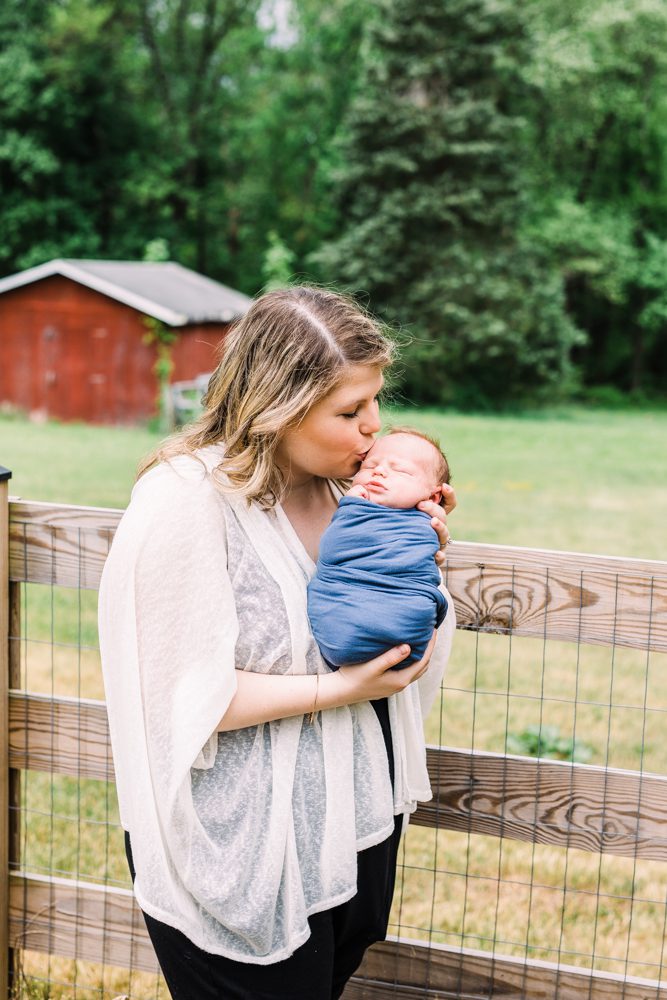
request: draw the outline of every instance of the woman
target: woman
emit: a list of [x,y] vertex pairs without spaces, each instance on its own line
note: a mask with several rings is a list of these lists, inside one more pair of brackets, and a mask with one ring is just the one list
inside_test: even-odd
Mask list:
[[[319,538],[335,512],[341,483],[354,475],[380,426],[377,398],[392,349],[374,322],[343,296],[311,288],[294,288],[262,295],[228,336],[199,421],[166,444],[145,465],[111,547],[100,589],[100,639],[119,802],[136,895],[174,1000],[328,1000],[339,997],[368,945],[386,934],[402,818],[430,793],[423,746],[422,711],[437,693],[454,626],[451,614],[421,661],[397,672],[390,669],[410,651],[400,646],[361,666],[328,672],[308,630],[305,587],[314,570]],[[444,549],[449,535],[441,507],[425,504]]]

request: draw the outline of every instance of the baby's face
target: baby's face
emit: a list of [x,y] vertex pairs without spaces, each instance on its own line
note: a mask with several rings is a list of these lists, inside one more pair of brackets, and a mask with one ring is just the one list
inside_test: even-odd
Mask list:
[[413,507],[422,500],[433,499],[438,502],[440,498],[440,484],[435,481],[436,458],[433,446],[424,439],[412,435],[397,433],[380,438],[374,443],[352,481],[354,485],[363,486],[368,493],[370,500],[384,506],[404,509]]

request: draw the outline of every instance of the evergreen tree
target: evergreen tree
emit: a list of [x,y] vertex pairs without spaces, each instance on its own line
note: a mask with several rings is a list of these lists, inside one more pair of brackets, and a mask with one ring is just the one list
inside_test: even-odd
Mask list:
[[523,208],[521,171],[517,153],[522,122],[516,111],[524,97],[520,68],[526,38],[515,3],[492,0],[384,0],[368,34],[363,81],[350,109],[342,142],[346,165],[337,178],[335,190],[345,227],[340,238],[322,249],[315,258],[324,278],[342,280],[348,287],[369,292],[371,307],[391,323],[399,323],[409,338],[406,358],[405,389],[415,400],[438,403],[493,404],[558,383],[569,374],[569,350],[579,335],[564,313],[560,278],[518,237]]

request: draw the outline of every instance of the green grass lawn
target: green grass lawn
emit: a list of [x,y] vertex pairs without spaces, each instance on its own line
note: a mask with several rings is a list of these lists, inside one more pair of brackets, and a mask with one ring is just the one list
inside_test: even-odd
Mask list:
[[[451,464],[460,505],[449,522],[456,539],[667,560],[667,460],[667,412],[630,412],[571,409],[548,415],[478,416],[400,409],[386,413],[387,423],[413,425],[439,437]],[[546,959],[593,966],[602,970],[655,977],[661,959],[667,872],[661,864],[419,828],[409,827],[393,913],[392,932],[438,942]],[[592,763],[667,773],[667,753],[661,731],[667,708],[667,656],[624,650],[459,632],[447,678],[444,698],[427,722],[429,742],[503,752],[508,734],[519,734],[540,722],[588,745]],[[52,424],[34,425],[20,419],[0,418],[0,462],[15,473],[10,491],[25,498],[117,507],[127,504],[138,460],[160,440],[149,431]],[[103,783],[27,772],[24,777],[24,860],[29,870],[78,875],[85,880],[127,883],[113,789]],[[28,690],[103,698],[95,631],[96,594],[32,586],[25,588],[23,675]],[[51,986],[42,993],[26,986],[25,997],[113,996],[157,997],[154,979],[136,975],[129,986],[124,973],[33,956],[25,965],[32,973],[69,983],[78,975],[78,988]]]
[[123,507],[127,504],[139,460],[158,443],[160,437],[144,428],[107,428],[75,423],[65,424],[54,422],[34,424],[17,417],[0,417],[0,463],[12,471],[10,494],[27,499],[112,507]]
[[395,422],[406,422],[438,436],[450,461],[460,504],[450,524],[454,538],[523,546],[667,560],[667,532],[664,527],[667,504],[667,412],[628,412],[570,409],[551,417],[541,414],[511,417],[451,415],[429,410],[397,411]]
[[[667,560],[667,533],[663,527],[667,503],[667,411],[636,412],[565,409],[553,415],[538,413],[517,417],[454,414],[404,408],[386,411],[387,422],[411,424],[439,437],[450,461],[460,504],[451,522],[452,535],[459,539]],[[144,429],[108,428],[52,423],[37,426],[19,418],[0,417],[0,463],[13,470],[11,492],[25,498],[114,507],[126,506],[139,459],[156,445],[160,437]]]

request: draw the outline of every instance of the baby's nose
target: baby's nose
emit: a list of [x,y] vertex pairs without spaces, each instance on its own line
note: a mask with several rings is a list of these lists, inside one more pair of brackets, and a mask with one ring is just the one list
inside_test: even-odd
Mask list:
[[384,466],[380,463],[379,462],[376,466],[374,472],[375,470],[376,475],[379,475],[386,476],[386,470]]

